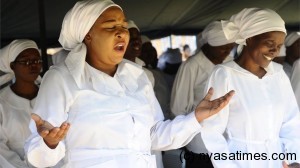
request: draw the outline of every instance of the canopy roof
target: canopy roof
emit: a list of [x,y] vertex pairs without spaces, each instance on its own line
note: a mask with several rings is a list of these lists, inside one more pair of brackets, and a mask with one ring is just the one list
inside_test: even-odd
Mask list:
[[[210,22],[214,20],[228,19],[232,15],[247,7],[254,7],[269,8],[278,12],[286,22],[286,26],[288,30],[300,30],[300,0],[115,0],[114,2],[120,5],[123,9],[128,19],[134,20],[140,29],[142,33],[147,35],[152,39],[167,36],[171,34],[197,34]],[[0,21],[1,29],[1,47],[16,38],[29,38],[35,40],[38,44],[43,43],[48,47],[55,46],[60,46],[57,40],[59,35],[63,18],[67,11],[75,4],[77,0],[0,0],[1,10],[1,17]]]

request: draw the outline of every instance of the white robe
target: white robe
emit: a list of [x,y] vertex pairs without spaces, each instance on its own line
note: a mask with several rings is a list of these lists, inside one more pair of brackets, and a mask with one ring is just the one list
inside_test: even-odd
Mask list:
[[[173,114],[178,115],[187,114],[191,111],[194,110],[199,103],[203,98],[203,94],[207,81],[215,66],[204,54],[201,50],[199,53],[194,56],[190,57],[187,61],[183,62],[178,71],[173,85],[171,97],[171,110]],[[208,153],[201,138],[201,133],[194,137],[192,141],[186,146],[188,150],[197,153]]]
[[295,95],[296,98],[298,103],[299,109],[300,107],[300,59],[298,59],[298,60],[294,62],[292,72],[291,78],[291,82]]
[[30,135],[30,131],[28,125],[30,121],[32,109],[35,99],[31,100],[26,99],[18,96],[11,90],[10,85],[1,90],[0,97],[0,155],[2,155],[2,160],[6,159],[6,165],[4,160],[0,162],[0,166],[6,168],[12,166],[17,168],[21,168],[28,167],[24,157],[25,157],[24,148],[25,141]]
[[[210,87],[214,87],[214,94],[212,98],[218,97],[226,93],[231,90],[235,90],[235,94],[227,106],[219,113],[205,120],[201,123],[203,127],[201,133],[204,143],[208,150],[212,155],[213,164],[215,168],[282,168],[282,160],[272,160],[272,153],[279,154],[283,152],[292,153],[296,154],[298,160],[289,160],[290,163],[295,162],[300,163],[300,115],[296,100],[288,78],[283,70],[281,65],[272,62],[266,69],[266,75],[261,79],[241,67],[233,61],[222,65],[217,66],[209,79],[206,91]],[[239,161],[238,159],[232,160],[229,159],[219,160],[213,157],[219,154],[225,153],[224,155],[235,152],[256,154],[262,156],[265,152],[268,158],[267,160],[249,160],[245,157]]]
[[[166,150],[178,148],[186,145],[201,129],[201,125],[197,122],[194,112],[186,116],[179,116],[172,121],[169,120],[165,121],[160,107],[154,94],[152,86],[141,67],[124,59],[118,66],[116,74],[112,77],[91,67],[86,62],[82,73],[78,72],[76,67],[67,67],[66,65],[54,66],[47,72],[44,78],[38,95],[36,104],[33,112],[36,113],[55,126],[60,126],[66,119],[71,125],[65,140],[60,142],[55,149],[49,149],[37,132],[33,121],[31,121],[30,126],[32,133],[25,146],[28,156],[28,160],[34,165],[38,167],[42,167],[54,165],[65,156],[64,167],[78,168],[95,167],[100,168],[104,167],[115,168],[155,168],[155,158],[150,153],[151,150]],[[73,70],[71,75],[69,69]]]

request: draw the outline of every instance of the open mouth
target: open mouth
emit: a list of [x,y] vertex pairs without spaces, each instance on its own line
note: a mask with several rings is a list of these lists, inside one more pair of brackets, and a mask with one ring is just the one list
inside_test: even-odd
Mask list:
[[274,58],[266,55],[262,55],[269,61],[270,61]]
[[125,42],[119,42],[121,43],[117,43],[114,47],[115,50],[118,51],[122,52],[125,51]]

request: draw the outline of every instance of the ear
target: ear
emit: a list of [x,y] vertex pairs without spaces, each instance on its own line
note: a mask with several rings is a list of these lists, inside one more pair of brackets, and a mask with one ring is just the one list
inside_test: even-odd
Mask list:
[[87,33],[84,39],[86,41],[90,41],[91,40],[91,36],[90,33]]

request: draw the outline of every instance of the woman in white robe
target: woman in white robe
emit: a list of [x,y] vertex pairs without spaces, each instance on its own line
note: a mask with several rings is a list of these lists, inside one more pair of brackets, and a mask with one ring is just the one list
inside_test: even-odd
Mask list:
[[9,168],[9,167],[24,168],[29,166],[26,162],[24,148],[25,141],[30,135],[30,131],[28,127],[31,118],[30,114],[32,111],[36,96],[38,92],[38,87],[35,82],[39,75],[41,70],[41,61],[39,52],[36,43],[33,41],[20,39],[22,40],[15,40],[5,47],[1,49],[0,56],[0,70],[6,73],[5,75],[1,76],[1,84],[3,84],[15,77],[15,81],[12,85],[4,87],[0,92],[0,155],[2,155],[0,163],[0,167]]
[[[236,94],[228,105],[219,113],[202,122],[203,128],[201,134],[205,145],[211,155],[211,159],[215,168],[282,168],[283,160],[287,160],[289,164],[293,163],[299,166],[300,160],[300,114],[294,94],[288,78],[280,65],[271,61],[278,55],[281,46],[283,45],[286,34],[284,22],[278,14],[270,9],[246,8],[237,14],[232,16],[229,21],[222,21],[224,33],[228,39],[235,39],[235,42],[239,44],[238,51],[240,54],[234,61],[219,65],[214,70],[210,77],[206,88],[215,87],[215,97],[225,93],[229,90],[234,89]],[[293,154],[293,157],[283,158],[288,153]],[[278,155],[282,156],[282,160],[278,159]]]
[[194,112],[186,116],[179,116],[172,121],[164,121],[163,114],[155,96],[150,82],[141,67],[129,61],[122,59],[129,41],[129,36],[126,19],[120,7],[109,0],[89,0],[77,2],[73,8],[68,12],[64,19],[59,41],[65,49],[71,50],[64,63],[52,67],[44,76],[33,112],[30,127],[32,133],[25,146],[29,162],[38,167],[53,166],[64,157],[64,167],[79,168],[95,167],[100,168],[155,168],[155,158],[150,154],[150,150],[167,150],[181,147],[187,144],[201,129],[199,122],[217,112],[226,105],[234,93],[232,92],[217,100],[211,101],[212,89]]

